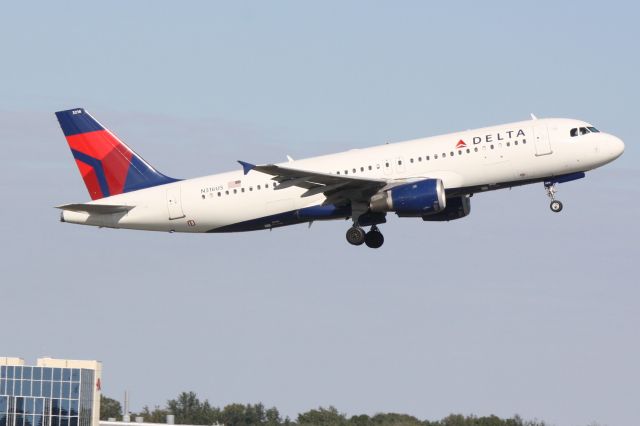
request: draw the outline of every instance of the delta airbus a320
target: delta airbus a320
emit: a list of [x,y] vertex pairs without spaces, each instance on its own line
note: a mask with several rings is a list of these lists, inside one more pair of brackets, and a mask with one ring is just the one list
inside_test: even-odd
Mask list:
[[536,119],[533,115],[531,120],[350,151],[276,164],[256,165],[241,160],[239,170],[184,180],[171,178],[159,172],[97,121],[85,109],[78,108],[55,113],[92,200],[86,203],[60,205],[62,222],[105,227],[171,232],[210,233],[262,230],[322,220],[351,219],[352,224],[345,234],[349,244],[380,248],[385,240],[377,225],[385,223],[387,213],[394,213],[400,217],[420,218],[425,221],[448,221],[462,218],[470,214],[470,197],[475,193],[543,182],[553,212],[560,212],[564,206],[555,197],[557,184],[583,178],[586,172],[611,162],[623,153],[625,144],[616,136],[602,132],[586,122],[573,119]]

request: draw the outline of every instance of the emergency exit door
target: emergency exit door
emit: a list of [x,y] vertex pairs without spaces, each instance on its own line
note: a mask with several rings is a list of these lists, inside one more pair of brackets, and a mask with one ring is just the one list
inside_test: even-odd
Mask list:
[[166,195],[168,211],[169,216],[169,220],[179,219],[185,217],[185,215],[182,209],[181,198],[181,185],[171,185],[167,190]]
[[548,155],[552,153],[549,137],[548,129],[546,125],[541,124],[534,127],[534,140],[536,156]]

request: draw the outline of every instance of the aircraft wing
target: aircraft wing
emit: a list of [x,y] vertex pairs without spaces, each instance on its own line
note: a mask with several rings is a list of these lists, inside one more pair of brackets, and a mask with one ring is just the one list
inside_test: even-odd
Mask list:
[[273,176],[272,179],[279,183],[274,190],[282,190],[293,186],[308,189],[300,197],[308,197],[322,193],[328,198],[323,204],[336,204],[343,202],[368,203],[370,197],[389,183],[385,180],[345,176],[296,169],[269,164],[265,165],[255,165],[241,161],[239,161],[243,168],[245,174],[253,170]]

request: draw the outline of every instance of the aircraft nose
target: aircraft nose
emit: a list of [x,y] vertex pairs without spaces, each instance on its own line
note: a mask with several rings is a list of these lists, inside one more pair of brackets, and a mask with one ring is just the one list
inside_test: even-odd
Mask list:
[[625,146],[622,140],[616,136],[610,135],[609,148],[609,150],[612,156],[612,159],[619,158],[617,157],[621,156],[624,151]]

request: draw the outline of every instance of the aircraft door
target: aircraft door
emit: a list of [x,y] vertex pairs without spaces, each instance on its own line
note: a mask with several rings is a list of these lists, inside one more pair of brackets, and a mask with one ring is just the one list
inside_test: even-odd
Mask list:
[[166,192],[166,197],[168,210],[169,220],[179,219],[185,217],[182,207],[181,200],[181,185],[169,185],[169,186]]
[[545,124],[539,124],[534,127],[534,133],[535,155],[540,156],[547,155],[552,153],[549,136],[548,129]]

